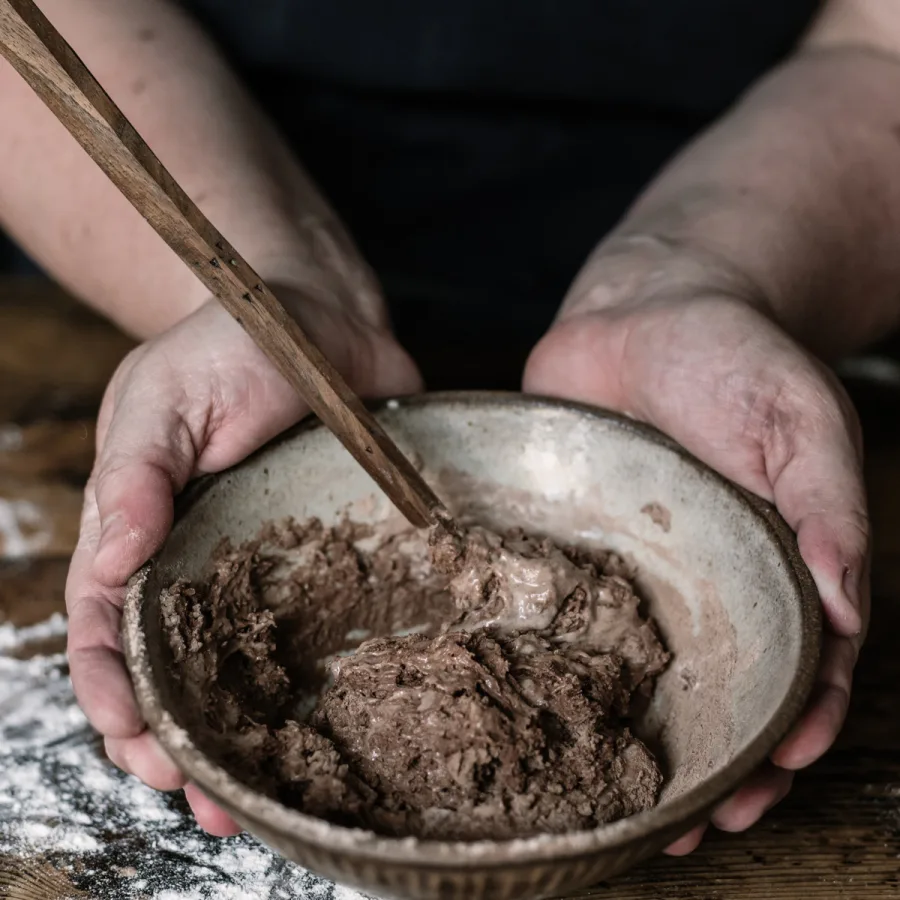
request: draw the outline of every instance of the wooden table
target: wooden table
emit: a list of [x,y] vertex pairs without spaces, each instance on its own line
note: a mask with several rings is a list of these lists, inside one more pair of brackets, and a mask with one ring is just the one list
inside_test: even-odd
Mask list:
[[[712,834],[697,853],[683,860],[659,859],[601,889],[580,892],[577,897],[625,900],[779,900],[805,898],[868,900],[900,897],[900,538],[900,391],[865,392],[859,395],[870,445],[867,469],[875,530],[874,609],[871,637],[859,667],[849,723],[835,751],[799,777],[791,797],[745,835]],[[17,534],[0,536],[0,618],[24,624],[44,620],[50,612],[62,609],[66,558],[76,534],[81,487],[91,463],[93,418],[105,382],[130,343],[43,281],[0,280],[0,505],[28,501],[41,513],[39,523],[24,523]],[[509,383],[509,373],[500,372],[497,382]]]

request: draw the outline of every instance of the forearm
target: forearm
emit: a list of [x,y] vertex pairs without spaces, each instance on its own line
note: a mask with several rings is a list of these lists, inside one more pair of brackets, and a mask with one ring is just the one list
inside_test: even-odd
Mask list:
[[[900,319],[900,119],[900,62],[863,49],[827,49],[809,48],[763,80],[728,115],[684,151],[643,194],[607,242],[607,250],[634,240],[657,240],[666,245],[682,246],[735,273],[734,290],[751,293],[794,335],[824,355],[842,354],[884,333]],[[592,291],[590,263],[572,290],[576,293]]]
[[[353,304],[370,321],[384,315],[374,281],[335,218],[280,139],[206,39],[188,19],[165,0],[39,0],[42,10],[73,46],[191,198],[263,276],[301,287],[320,300]],[[77,295],[133,333],[144,338],[165,329],[208,299],[206,290],[118,192],[6,62],[0,61],[0,119],[11,124],[0,135],[0,223],[46,268]]]

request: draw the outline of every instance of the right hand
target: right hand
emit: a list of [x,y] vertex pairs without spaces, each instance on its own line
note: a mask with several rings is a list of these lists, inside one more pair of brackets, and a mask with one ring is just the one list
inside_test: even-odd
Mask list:
[[[804,714],[765,765],[712,813],[711,822],[723,831],[744,831],[789,793],[795,772],[813,763],[832,746],[847,714],[856,660],[868,626],[869,529],[862,469],[861,436],[855,410],[835,377],[773,321],[773,316],[739,266],[682,242],[658,241],[652,229],[644,236],[606,242],[589,262],[551,330],[532,353],[525,375],[525,389],[615,409],[659,428],[727,478],[775,505],[797,536],[798,547],[816,583],[825,615],[825,632],[816,685]],[[691,852],[699,844],[706,826],[698,826],[667,849],[673,856]]]
[[[72,560],[66,590],[69,625],[68,649],[72,681],[79,702],[92,725],[104,736],[107,754],[114,763],[158,790],[184,788],[200,826],[222,837],[239,831],[233,821],[186,781],[148,731],[138,709],[124,661],[120,635],[121,612],[127,580],[160,548],[173,522],[173,500],[191,478],[229,468],[308,413],[308,408],[236,322],[212,299],[168,331],[136,348],[120,365],[105,393],[98,420],[96,462],[86,489],[79,541]],[[415,366],[386,329],[374,327],[330,304],[297,297],[289,291],[278,291],[284,303],[297,312],[298,321],[358,394],[371,397],[409,394],[422,387]]]

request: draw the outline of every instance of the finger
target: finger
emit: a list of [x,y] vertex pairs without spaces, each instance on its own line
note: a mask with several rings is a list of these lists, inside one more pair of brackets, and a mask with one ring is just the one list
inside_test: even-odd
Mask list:
[[[829,625],[838,634],[850,636],[861,634],[863,626],[863,600],[862,595],[868,538],[868,526],[865,515],[859,505],[855,514],[848,506],[840,517],[833,514],[833,507],[830,503],[824,512],[801,512],[796,525],[799,550],[815,581]],[[780,499],[787,510],[791,501]],[[855,502],[848,498],[840,502]]]
[[190,430],[170,404],[144,409],[132,397],[126,397],[112,418],[94,474],[96,503],[100,522],[99,543],[93,565],[93,575],[102,585],[119,587],[158,550],[171,527],[173,516],[173,497],[185,485],[193,470],[196,454]]
[[120,636],[122,591],[98,583],[91,574],[95,552],[99,539],[99,518],[91,482],[86,490],[79,540],[70,565],[66,586],[66,603],[69,616],[68,651],[71,678],[76,696],[90,723],[104,735],[120,738],[136,737],[145,727],[137,706],[123,656]]
[[[144,722],[136,703],[128,674],[121,651],[111,647],[80,647],[77,635],[85,629],[85,617],[79,613],[73,625],[75,637],[69,638],[69,656],[71,677],[74,691],[79,703],[92,726],[102,734],[119,739],[135,738],[144,728]],[[89,635],[88,640],[97,640]],[[88,635],[91,629],[87,625]]]
[[100,583],[110,586],[122,585],[158,550],[171,527],[173,516],[173,479],[166,471],[147,461],[136,459],[116,462],[98,472],[97,501],[102,524],[99,544],[92,571]]
[[859,635],[863,627],[863,611],[869,551],[869,526],[862,472],[858,419],[841,387],[826,374],[819,399],[807,398],[805,405],[816,412],[798,423],[789,436],[784,454],[767,454],[767,466],[777,507],[797,535],[799,550],[813,577],[831,628],[839,635]]
[[693,852],[701,843],[708,826],[705,824],[696,827],[668,846],[664,851],[666,855],[678,857],[687,855]]
[[162,791],[172,791],[184,787],[186,780],[180,771],[150,732],[146,730],[136,737],[123,739],[107,737],[105,741],[106,752],[110,759],[124,771],[135,776],[150,787]]
[[204,794],[198,787],[190,783],[185,786],[185,795],[199,825],[207,832],[218,837],[229,837],[239,834],[242,830],[237,823]]
[[794,774],[767,763],[756,773],[733,795],[716,809],[711,818],[712,823],[722,831],[737,832],[746,830],[754,824],[770,809],[786,797],[793,783]]
[[125,756],[121,751],[121,742],[107,737],[104,740],[104,750],[107,757],[115,766],[127,774],[131,775],[135,774],[131,770]]
[[67,607],[70,615],[69,636],[70,669],[75,693],[91,724],[103,734],[115,738],[136,738],[144,729],[122,653],[120,630],[126,580],[157,550],[171,524],[173,490],[188,476],[193,444],[170,404],[146,405],[127,395],[110,419],[100,455],[86,493],[78,546],[73,556],[66,588]]
[[853,639],[827,634],[824,640],[818,681],[806,710],[802,717],[771,757],[772,761],[781,768],[793,770],[804,768],[817,760],[830,748],[839,733],[847,714],[852,686],[853,672],[857,658],[857,650]]

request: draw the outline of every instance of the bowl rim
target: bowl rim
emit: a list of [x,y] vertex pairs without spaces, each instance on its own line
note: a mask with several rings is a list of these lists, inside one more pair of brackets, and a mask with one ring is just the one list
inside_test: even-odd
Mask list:
[[[152,558],[130,579],[123,608],[122,636],[127,666],[132,677],[139,707],[150,729],[183,772],[205,792],[251,823],[258,819],[267,829],[327,851],[348,853],[369,860],[429,867],[516,866],[618,850],[684,824],[685,830],[743,783],[768,757],[802,713],[814,685],[821,647],[822,619],[820,599],[811,574],[801,558],[794,533],[773,506],[723,477],[657,429],[615,412],[584,403],[543,396],[497,391],[446,391],[382,400],[367,405],[375,412],[436,405],[516,406],[529,411],[552,408],[615,426],[671,451],[734,498],[760,522],[779,552],[789,574],[800,613],[799,653],[786,695],[756,735],[728,765],[666,804],[594,829],[562,834],[545,834],[499,841],[445,841],[384,837],[367,830],[335,825],[288,807],[251,789],[211,760],[196,745],[163,704],[154,680],[142,618],[144,587],[156,561]],[[312,416],[273,439],[242,462],[224,472],[198,479],[183,492],[176,505],[176,518],[181,518],[220,477],[240,470],[270,448],[325,427]]]

